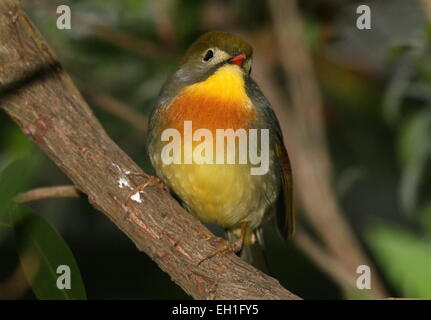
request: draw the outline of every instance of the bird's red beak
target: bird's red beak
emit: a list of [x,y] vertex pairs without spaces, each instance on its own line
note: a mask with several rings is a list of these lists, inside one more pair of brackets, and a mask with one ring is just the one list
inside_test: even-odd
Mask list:
[[242,66],[244,62],[246,59],[246,55],[244,53],[240,53],[229,60],[229,63],[234,64],[241,66]]

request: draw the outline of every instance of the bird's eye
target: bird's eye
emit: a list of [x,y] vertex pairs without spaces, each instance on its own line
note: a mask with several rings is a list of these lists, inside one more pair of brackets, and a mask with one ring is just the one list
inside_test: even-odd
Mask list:
[[210,49],[205,53],[205,54],[203,58],[204,61],[209,61],[212,57],[213,59],[214,53],[214,51]]

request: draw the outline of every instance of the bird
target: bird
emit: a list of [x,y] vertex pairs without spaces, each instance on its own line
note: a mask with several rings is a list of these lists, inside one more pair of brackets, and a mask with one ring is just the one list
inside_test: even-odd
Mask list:
[[[266,272],[267,268],[263,251],[262,225],[276,215],[279,229],[284,238],[291,238],[295,229],[295,213],[293,199],[293,182],[291,165],[278,120],[269,102],[251,76],[253,49],[246,41],[236,35],[220,31],[210,31],[200,36],[188,49],[180,61],[177,68],[164,84],[149,117],[148,133],[146,146],[151,163],[157,176],[181,202],[188,211],[203,222],[220,226],[227,232],[227,240],[222,239],[223,245],[205,258],[209,258],[220,253],[229,251],[237,253],[240,257]],[[249,161],[245,163],[221,163],[198,161],[192,157],[204,137],[214,144],[209,146],[204,153],[208,152],[206,160],[211,160],[211,153],[226,151],[228,147],[224,146],[220,149],[214,146],[217,131],[228,130],[245,132],[249,142],[252,129],[256,132],[268,132],[268,141],[265,146],[268,150],[268,168],[264,174],[250,174],[253,164]],[[181,151],[177,161],[165,161],[167,145],[173,141],[174,136],[164,137],[169,130],[176,130],[182,139],[174,145]],[[186,138],[190,138],[190,133],[185,133],[185,125],[191,123],[194,130],[191,136],[199,129],[206,130],[199,141],[193,140],[186,149]],[[234,148],[234,159],[239,160],[238,139],[229,148]],[[260,144],[257,148],[262,152],[264,145]],[[185,158],[189,159],[189,163],[185,163]]]

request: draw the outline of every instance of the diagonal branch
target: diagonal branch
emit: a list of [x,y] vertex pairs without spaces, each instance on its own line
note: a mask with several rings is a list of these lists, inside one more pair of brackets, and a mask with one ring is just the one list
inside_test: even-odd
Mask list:
[[113,115],[126,122],[141,132],[146,134],[148,118],[136,111],[121,101],[116,99],[112,96],[108,94],[99,91],[93,88],[90,89],[84,89],[83,93],[86,97],[97,105],[101,109]]
[[232,254],[219,255],[198,264],[203,258],[215,249],[210,243],[201,240],[211,235],[202,224],[188,213],[166,192],[156,187],[149,187],[135,200],[126,205],[125,200],[131,189],[138,184],[148,180],[143,178],[130,178],[126,173],[140,171],[139,167],[109,138],[68,76],[62,69],[45,41],[13,0],[1,0],[0,8],[0,105],[22,129],[25,134],[39,145],[42,149],[71,180],[76,187],[88,196],[90,203],[106,215],[134,242],[138,249],[145,252],[189,294],[198,299],[300,299],[295,295],[282,287],[277,280],[262,273]]

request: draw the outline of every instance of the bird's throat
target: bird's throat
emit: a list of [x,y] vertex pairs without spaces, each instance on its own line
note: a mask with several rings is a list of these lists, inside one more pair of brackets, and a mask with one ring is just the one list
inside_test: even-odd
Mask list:
[[235,65],[226,65],[221,67],[212,75],[205,80],[186,87],[180,93],[171,103],[167,108],[166,113],[167,127],[174,128],[182,132],[184,121],[192,121],[194,128],[205,128],[210,130],[230,128],[236,130],[240,128],[248,129],[251,122],[257,118],[255,112],[252,108],[251,102],[246,93],[245,83],[241,69]]

